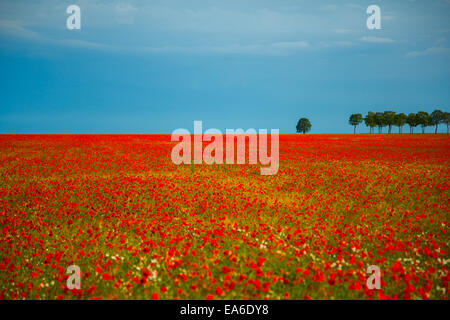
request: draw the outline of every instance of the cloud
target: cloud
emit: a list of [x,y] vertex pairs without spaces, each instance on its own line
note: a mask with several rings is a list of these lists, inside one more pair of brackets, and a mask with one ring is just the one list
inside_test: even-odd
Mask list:
[[450,54],[450,48],[444,47],[433,47],[420,51],[413,51],[406,54],[407,57],[414,57],[430,55],[443,54]]
[[350,29],[334,29],[333,32],[340,34],[347,34],[352,32],[352,30]]
[[16,37],[31,39],[36,40],[42,39],[45,37],[43,37],[39,34],[26,28],[22,25],[20,21],[2,20],[0,20],[0,33],[6,34],[9,35]]
[[81,48],[92,50],[105,50],[118,52],[139,53],[166,53],[171,52],[194,53],[198,54],[205,53],[240,54],[250,54],[257,55],[266,54],[270,55],[289,54],[312,47],[307,41],[289,41],[277,42],[255,43],[241,43],[209,45],[180,46],[176,45],[154,46],[123,46],[83,40],[79,39],[54,39],[48,38],[36,32],[29,30],[16,21],[10,21],[0,20],[0,32],[14,37],[28,38],[34,41],[38,41],[54,45]]
[[[244,4],[238,0],[229,0],[221,3],[197,0],[187,3],[181,0],[168,1],[160,0],[151,1],[133,0],[79,0],[82,13],[82,32],[71,32],[65,29],[66,9],[67,2],[55,2],[51,0],[37,0],[25,5],[22,1],[6,1],[0,5],[0,37],[5,35],[30,41],[62,46],[82,48],[86,50],[101,50],[128,53],[149,53],[168,52],[271,55],[328,50],[335,48],[369,48],[368,44],[378,45],[411,45],[404,51],[410,57],[447,52],[448,44],[428,42],[431,48],[415,47],[418,35],[403,29],[404,23],[399,24],[406,16],[400,14],[403,5],[393,5],[389,11],[383,11],[382,19],[394,19],[383,33],[367,32],[365,6],[354,0],[338,5],[329,0],[319,3],[308,1],[301,5],[264,0]],[[426,16],[418,20],[425,29],[426,33],[424,40],[441,37],[447,30],[437,32],[446,26],[445,21],[437,14],[434,19]],[[412,7],[407,18],[414,22],[423,13],[418,8]]]
[[133,24],[135,20],[135,17],[138,11],[139,10],[135,7],[129,4],[118,4],[115,6],[116,18],[117,22],[121,23],[122,24]]
[[187,47],[177,46],[149,47],[136,48],[135,52],[149,52],[153,53],[164,52],[173,52],[196,53],[209,53],[232,54],[264,55],[274,55],[291,54],[312,47],[307,41],[292,41],[290,42],[278,42],[266,43],[244,44],[213,45],[203,46],[191,46]]
[[2,33],[9,36],[28,39],[33,41],[55,45],[59,45],[71,47],[76,47],[90,49],[118,49],[118,47],[113,46],[105,44],[99,43],[76,39],[61,39],[61,40],[49,38],[37,32],[33,31],[28,28],[24,27],[20,22],[16,21],[0,20],[0,34]]
[[365,7],[359,4],[353,3],[349,3],[348,2],[347,7],[353,8],[360,9],[364,8],[365,10]]
[[327,4],[329,5],[325,5],[321,7],[322,10],[335,11],[338,9],[338,5],[332,4]]
[[362,40],[360,41],[371,43],[392,43],[395,41],[389,38],[383,37],[365,36],[359,39]]
[[[145,53],[174,53],[207,54],[213,53],[224,54],[266,55],[282,55],[293,54],[310,49],[324,49],[334,47],[350,47],[357,44],[349,40],[323,41],[319,41],[313,44],[306,40],[288,41],[274,41],[256,42],[248,40],[243,40],[239,42],[210,44],[204,45],[200,44],[192,45],[162,45],[158,46],[140,45],[125,46],[118,44],[109,44],[100,42],[77,39],[68,39],[50,38],[26,28],[16,21],[8,21],[0,20],[0,31],[14,37],[22,37],[49,44],[54,45],[91,50],[102,50],[115,52],[140,54]],[[366,41],[373,41],[374,38],[366,37]],[[379,40],[374,42],[380,42]]]
[[350,41],[343,40],[341,41],[336,41],[320,42],[318,43],[318,47],[322,48],[341,47],[352,47],[356,45],[354,42]]
[[406,56],[409,57],[414,57],[430,55],[446,54],[450,54],[450,49],[447,45],[447,39],[444,37],[439,37],[435,42],[434,46],[427,48],[423,50],[412,51],[407,53]]
[[208,51],[216,52],[220,53],[243,54],[287,54],[292,53],[299,50],[305,49],[310,47],[309,43],[305,41],[293,41],[291,42],[276,42],[265,44],[243,44],[245,45],[237,44],[205,48],[207,52]]
[[63,39],[65,40],[58,41],[54,41],[54,43],[71,47],[76,47],[81,48],[92,49],[113,50],[118,50],[118,47],[106,44],[87,41],[83,40],[75,39]]
[[309,43],[305,41],[295,41],[293,42],[280,42],[272,43],[271,46],[272,48],[287,49],[293,49],[306,48],[310,47]]

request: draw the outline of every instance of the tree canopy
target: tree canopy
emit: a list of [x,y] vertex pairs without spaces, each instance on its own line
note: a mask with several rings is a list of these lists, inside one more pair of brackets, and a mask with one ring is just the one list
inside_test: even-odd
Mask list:
[[395,119],[396,113],[392,111],[384,111],[383,114],[383,118],[384,124],[388,126],[388,133],[391,133],[392,127],[395,123]]
[[375,114],[374,112],[369,111],[365,118],[364,119],[365,125],[369,127],[370,129],[370,133],[374,133],[373,132],[374,127],[376,127]]
[[431,114],[430,116],[432,124],[435,125],[435,133],[437,133],[438,127],[439,124],[444,122],[444,117],[445,113],[443,111],[439,110],[434,110]]
[[430,116],[427,112],[423,111],[419,111],[417,114],[417,119],[418,123],[422,128],[422,133],[424,133],[426,127],[432,125],[432,121]]
[[394,124],[396,126],[399,128],[399,133],[402,133],[402,129],[404,125],[405,125],[407,120],[407,116],[403,113],[400,113],[395,115]]
[[298,122],[296,128],[297,132],[305,134],[305,133],[310,131],[312,126],[309,120],[310,119],[304,118],[300,118]]
[[354,126],[354,133],[356,133],[356,128],[363,120],[363,119],[362,115],[358,113],[359,114],[352,114],[349,119],[349,124],[353,126]]
[[450,114],[449,112],[445,112],[443,116],[443,123],[446,124],[447,128],[447,134],[449,133],[450,119]]
[[405,124],[408,124],[410,128],[410,133],[414,133],[414,128],[420,125],[422,129],[422,133],[425,133],[426,127],[435,125],[435,133],[437,133],[439,124],[447,124],[447,133],[449,133],[450,125],[450,114],[441,110],[435,110],[430,114],[424,111],[420,111],[416,113],[410,113],[407,115],[403,113],[397,113],[393,111],[375,112],[369,111],[365,117],[360,114],[351,114],[348,121],[350,125],[354,126],[354,133],[356,133],[356,128],[360,123],[364,121],[365,125],[370,128],[370,133],[374,133],[374,128],[378,126],[378,133],[382,133],[384,127],[388,126],[388,133],[392,133],[392,126],[397,126],[399,129],[399,133],[401,133]]

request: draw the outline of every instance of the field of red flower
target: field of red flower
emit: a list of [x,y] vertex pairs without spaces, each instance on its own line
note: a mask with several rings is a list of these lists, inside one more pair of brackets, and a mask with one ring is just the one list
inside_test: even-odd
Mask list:
[[[280,167],[277,176],[260,176],[258,165],[173,165],[169,154],[174,144],[168,135],[0,135],[0,298],[7,299],[361,299],[448,299],[449,263],[449,185],[450,137],[445,135],[280,135]],[[366,287],[366,268],[376,264],[381,270],[381,290],[371,290]],[[77,264],[81,270],[81,289],[68,290],[66,268]]]

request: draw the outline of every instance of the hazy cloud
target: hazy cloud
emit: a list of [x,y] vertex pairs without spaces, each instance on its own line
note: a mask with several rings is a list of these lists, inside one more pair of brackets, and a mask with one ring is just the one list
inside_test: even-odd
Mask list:
[[364,42],[373,43],[392,43],[395,41],[391,39],[386,37],[381,37],[369,36],[365,36],[360,39],[360,40]]
[[0,20],[0,33],[5,34],[16,37],[32,39],[36,40],[40,39],[44,38],[39,34],[24,27],[20,21],[2,20]]
[[[77,33],[66,30],[65,23],[67,15],[65,10],[70,1],[35,0],[30,2],[6,0],[0,3],[0,35],[61,45],[97,50],[114,50],[128,52],[202,52],[240,54],[288,54],[308,50],[361,46],[365,43],[380,44],[393,44],[404,47],[404,53],[413,56],[445,51],[443,44],[430,46],[429,38],[443,36],[435,30],[449,30],[449,22],[443,18],[447,12],[434,3],[426,4],[416,2],[409,6],[400,1],[392,1],[382,12],[383,30],[373,32],[366,29],[367,6],[354,1],[337,5],[328,0],[293,3],[284,0],[274,1],[243,2],[234,0],[224,2],[204,1],[155,0],[151,1],[137,0],[78,0],[82,13],[82,31]],[[417,44],[417,31],[410,31],[413,27],[427,35]],[[412,28],[407,26],[413,21]],[[440,12],[441,16],[436,16],[436,12]]]
[[444,47],[433,47],[420,51],[413,51],[406,54],[407,57],[415,57],[428,55],[443,54],[450,54],[450,48]]

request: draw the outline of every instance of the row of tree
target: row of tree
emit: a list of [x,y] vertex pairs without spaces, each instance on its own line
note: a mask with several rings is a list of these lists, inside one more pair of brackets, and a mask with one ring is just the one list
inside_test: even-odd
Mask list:
[[414,128],[418,126],[422,127],[422,133],[425,133],[425,128],[429,126],[435,126],[435,134],[438,130],[438,125],[442,123],[447,125],[447,133],[449,133],[450,117],[450,113],[439,110],[435,110],[431,114],[421,111],[407,115],[403,113],[397,113],[392,111],[378,112],[370,112],[364,117],[360,114],[352,114],[349,119],[349,124],[354,126],[354,133],[356,133],[357,126],[364,121],[365,125],[370,128],[370,133],[374,132],[375,128],[378,128],[378,133],[382,133],[383,127],[388,127],[388,133],[392,133],[392,127],[396,125],[399,129],[399,133],[402,133],[402,130],[405,124],[408,124],[410,128],[410,133],[414,133]]

